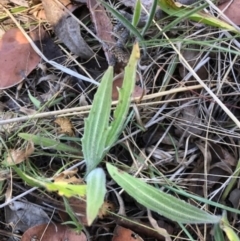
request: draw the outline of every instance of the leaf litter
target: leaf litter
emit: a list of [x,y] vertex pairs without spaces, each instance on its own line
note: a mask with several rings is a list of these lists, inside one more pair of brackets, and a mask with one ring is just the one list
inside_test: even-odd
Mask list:
[[[121,168],[134,175],[137,166],[141,178],[154,185],[166,184],[162,176],[170,177],[174,183],[183,187],[189,192],[203,197],[207,193],[210,199],[219,202],[228,177],[234,174],[239,157],[239,131],[229,117],[203,88],[193,89],[198,83],[189,68],[180,61],[178,53],[166,40],[153,23],[144,36],[147,46],[147,55],[142,54],[138,69],[141,85],[137,83],[134,96],[142,99],[136,103],[141,121],[141,126],[134,116],[129,116],[124,133],[120,138],[119,143],[111,149],[106,161],[117,163]],[[9,47],[9,53],[0,56],[12,56],[7,65],[1,63],[0,80],[6,90],[1,93],[1,120],[10,120],[30,113],[44,112],[48,118],[40,118],[1,126],[1,137],[3,141],[0,147],[4,159],[10,152],[12,157],[9,164],[13,161],[20,167],[30,164],[43,176],[56,178],[56,185],[62,182],[79,184],[84,176],[85,170],[84,163],[74,170],[74,174],[70,172],[58,175],[60,169],[65,170],[69,167],[83,160],[79,143],[83,130],[83,119],[87,116],[95,91],[94,86],[80,79],[71,78],[59,69],[50,66],[39,58],[35,62],[28,61],[34,51],[24,37],[21,41]],[[99,81],[112,57],[111,47],[115,46],[119,33],[113,32],[118,20],[97,1],[75,1],[71,7],[68,1],[43,1],[39,6],[35,0],[30,7],[27,2],[8,1],[5,6],[9,9],[16,4],[27,7],[32,11],[12,14],[28,33],[35,29],[33,40],[47,57],[77,72]],[[179,48],[181,54],[204,82],[235,116],[239,118],[239,67],[238,40],[234,35],[230,36],[218,28],[210,28],[203,24],[194,23],[185,18],[174,23],[165,13],[163,21],[156,22],[161,28],[171,23],[176,24],[165,31],[173,44]],[[116,218],[109,212],[116,213],[115,207],[100,214],[98,219],[86,230],[98,240],[102,235],[108,240],[114,240],[114,229],[120,225],[127,229],[126,239],[154,240],[164,240],[164,237],[148,232],[152,227],[145,209],[129,196],[124,191],[121,195],[128,217]],[[46,239],[59,240],[63,237],[71,241],[66,224],[59,227],[59,223],[71,221],[71,217],[66,212],[63,199],[59,196],[55,185],[53,192],[44,192],[33,191],[26,198],[30,200],[37,195],[34,204],[38,204],[48,217],[53,216],[51,211],[55,208],[59,211],[53,214],[54,229],[47,218],[43,222],[49,224],[49,232],[46,224],[42,227],[33,229],[33,233],[26,230],[36,223],[30,217],[24,217],[25,202],[19,204],[19,210],[13,210],[15,217],[12,223],[24,233],[22,240],[40,239],[46,228]],[[29,159],[28,148],[19,150],[17,148],[22,139],[16,137],[19,131],[43,137],[55,143],[63,143],[64,147],[73,145],[79,149],[79,155],[71,155],[66,151],[35,144],[34,152]],[[14,172],[2,166],[0,179],[1,194],[7,194],[4,185],[11,180],[14,195],[18,195],[30,188],[24,183],[20,182]],[[153,212],[153,218],[157,221],[158,227],[168,230],[169,234],[181,240],[187,237],[178,225]],[[86,207],[85,201],[75,197],[69,197],[68,201],[78,221],[86,226],[87,222],[85,215]],[[122,11],[124,17],[131,21],[136,1],[117,1],[109,3],[117,10]],[[239,24],[237,0],[218,7],[222,9],[229,3],[229,8],[224,12],[235,24]],[[237,210],[239,206],[238,177],[225,201],[230,202]],[[195,239],[205,234],[202,226],[187,228]],[[239,217],[230,211],[231,224],[239,230]],[[50,117],[48,113],[67,109],[71,110],[67,115]],[[114,206],[119,204],[114,193],[109,190],[107,199]],[[28,90],[34,98],[41,102],[41,110],[37,109],[29,99]],[[29,14],[38,12],[39,7],[46,10],[40,21]],[[134,38],[131,33],[125,47],[130,53]],[[15,98],[16,86],[24,80],[23,86],[19,93],[19,98]],[[112,91],[112,100],[118,100],[118,87]],[[114,72],[115,76],[119,74],[124,66],[115,66]],[[210,232],[211,226],[207,224],[206,240],[212,238]],[[143,6],[150,10],[152,1],[142,1]],[[117,185],[108,178],[107,186],[116,189]],[[12,75],[14,66],[24,74]],[[222,212],[210,206],[209,212]],[[141,9],[143,17],[144,25],[148,18]],[[9,25],[5,18],[0,18],[3,25]],[[81,27],[75,17],[88,28]],[[0,230],[5,230],[6,226],[0,223]],[[190,2],[178,1],[186,6]],[[23,36],[18,29],[3,32],[15,31]],[[7,216],[3,215],[3,221],[7,223]],[[22,43],[26,44],[27,50],[23,50]],[[79,111],[75,109],[79,105],[83,108]],[[24,227],[22,222],[31,224]],[[177,92],[183,87],[187,88],[183,91]],[[17,188],[15,182],[24,189]],[[126,18],[125,9],[130,16]],[[141,33],[142,27],[136,26]],[[45,105],[50,99],[52,104]],[[140,228],[143,223],[147,228]],[[17,227],[17,216],[20,221]],[[28,201],[28,207],[33,205]]]

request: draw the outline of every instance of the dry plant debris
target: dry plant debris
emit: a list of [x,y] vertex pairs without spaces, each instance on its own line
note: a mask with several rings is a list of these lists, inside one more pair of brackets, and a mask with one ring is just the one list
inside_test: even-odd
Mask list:
[[[108,65],[114,63],[114,78],[112,94],[112,110],[114,110],[123,79],[123,71],[136,36],[134,32],[127,27],[97,0],[46,0],[38,1],[11,0],[0,2],[10,12],[15,21],[0,7],[0,31],[4,33],[0,41],[0,89],[5,90],[0,93],[0,148],[2,157],[0,171],[0,240],[22,236],[22,241],[43,240],[104,240],[108,241],[133,240],[165,240],[156,227],[166,230],[172,240],[182,241],[189,238],[178,224],[155,213],[152,218],[157,221],[155,227],[151,224],[147,210],[124,192],[107,176],[107,196],[97,218],[91,227],[85,227],[85,233],[77,234],[68,227],[73,227],[71,213],[67,212],[62,192],[51,192],[43,188],[32,190],[16,174],[10,166],[16,164],[30,174],[35,174],[50,179],[53,184],[84,184],[85,167],[80,140],[84,131],[84,120],[88,115],[97,86],[92,85],[80,78],[73,77],[62,70],[61,66],[99,82]],[[239,121],[240,63],[240,45],[238,36],[219,28],[215,28],[183,18],[174,19],[163,13],[158,6],[156,16],[140,42],[141,54],[133,97],[138,97],[134,109],[129,115],[123,133],[118,142],[110,151],[104,161],[113,163],[130,174],[135,175],[160,189],[171,183],[180,187],[188,193],[220,203],[239,210],[240,196],[239,166],[240,130],[229,115],[213,100],[210,90],[231,112]],[[50,144],[58,142],[79,150],[78,155],[54,149],[54,145],[26,143],[17,135],[22,132],[45,138]],[[69,197],[67,203],[78,223],[87,226],[85,198]],[[131,24],[137,1],[111,0],[106,2],[119,12],[121,16]],[[233,23],[240,25],[239,0],[225,1],[216,4]],[[186,227],[193,240],[210,240],[214,238],[212,234],[212,225],[190,225]],[[42,60],[23,34],[24,30],[32,39],[32,46],[36,45],[47,58],[61,64],[59,68],[51,66]],[[228,212],[230,224],[240,233],[239,213]],[[141,16],[136,30],[141,33],[149,15],[141,8]],[[221,215],[222,209],[209,204],[207,212]],[[153,0],[141,0],[142,5],[150,12]],[[208,13],[223,18],[217,8],[210,7]],[[190,0],[178,0],[182,4],[200,7]],[[11,200],[30,191],[24,200]],[[186,197],[186,201],[198,206],[202,204]],[[201,79],[208,88],[203,88],[194,74]],[[33,101],[39,101],[41,107],[37,108]],[[20,83],[24,84],[21,89],[16,86]],[[31,116],[26,122],[21,118]],[[11,205],[5,205],[6,201],[11,201]],[[105,163],[100,163],[101,167],[105,168]],[[182,61],[183,57],[189,65]],[[77,164],[77,168],[69,169]],[[65,222],[69,225],[59,225]]]
[[33,240],[50,241],[48,240],[57,241],[65,240],[72,241],[87,241],[86,235],[82,232],[79,234],[77,233],[65,226],[53,224],[45,224],[41,225],[35,226],[27,230],[22,237],[21,241],[29,241]]
[[0,41],[0,66],[4,66],[0,72],[0,89],[4,89],[9,88],[18,84],[24,80],[28,76],[30,72],[34,70],[40,61],[40,58],[32,48],[28,41],[19,29],[14,28],[9,30],[5,33]]

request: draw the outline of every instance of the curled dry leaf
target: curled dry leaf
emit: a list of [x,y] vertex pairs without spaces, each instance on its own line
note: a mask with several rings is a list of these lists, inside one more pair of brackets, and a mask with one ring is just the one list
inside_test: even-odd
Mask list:
[[60,130],[59,132],[63,134],[66,134],[70,136],[74,136],[74,132],[73,130],[74,128],[71,122],[68,118],[60,117],[58,118],[54,121],[54,122],[60,126]]
[[23,81],[24,78],[37,66],[40,61],[40,57],[36,53],[31,46],[28,41],[19,29],[14,28],[10,30],[5,33],[0,41],[0,64],[1,68],[0,75],[0,89],[4,89],[9,88],[18,84]]
[[35,226],[27,230],[23,235],[21,241],[27,241],[36,240],[47,241],[51,240],[52,241],[67,241],[87,241],[86,235],[82,232],[79,234],[74,231],[75,230],[70,229],[66,226],[53,224],[45,224],[41,225]]
[[[72,53],[76,55],[86,59],[91,58],[94,54],[94,53],[82,37],[79,23],[69,14],[68,13],[64,7],[59,4],[54,0],[42,0],[42,2],[44,9],[46,17],[49,22],[53,27],[55,33],[62,42],[69,48]],[[71,3],[70,1],[66,0],[61,0],[60,2],[65,6],[66,6]]]
[[239,12],[240,6],[240,1],[238,0],[234,0],[232,1],[224,1],[224,3],[218,6],[220,10],[222,10],[227,17],[233,22],[237,25],[240,25],[240,16]]
[[9,151],[6,161],[7,165],[15,165],[20,163],[24,161],[32,154],[34,150],[34,146],[33,142],[29,142],[26,148],[24,149],[13,149]]
[[82,184],[84,183],[82,179],[80,178],[78,178],[74,175],[76,175],[78,171],[77,169],[73,169],[75,170],[64,171],[59,174],[55,176],[54,177],[54,182],[62,183],[77,184]]
[[118,225],[117,225],[114,231],[114,232],[113,236],[112,241],[143,241],[143,239],[137,234],[131,230]]

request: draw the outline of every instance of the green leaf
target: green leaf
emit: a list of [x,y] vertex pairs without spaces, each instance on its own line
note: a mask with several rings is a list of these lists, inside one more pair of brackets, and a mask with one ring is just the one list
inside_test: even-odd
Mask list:
[[103,1],[101,1],[101,3],[104,7],[110,11],[112,15],[118,19],[130,32],[142,42],[144,42],[144,39],[139,31],[125,18],[117,11],[108,4]]
[[29,98],[34,105],[37,109],[40,109],[41,105],[41,102],[33,96],[32,96],[30,92],[28,90],[28,94]]
[[89,173],[86,180],[87,182],[87,217],[88,225],[91,225],[94,220],[97,216],[100,209],[104,202],[104,198],[106,193],[106,177],[104,171],[100,168],[96,168]]
[[118,137],[121,132],[129,110],[130,104],[131,95],[133,91],[135,85],[136,77],[137,69],[136,71],[138,61],[140,57],[140,52],[139,48],[138,43],[135,43],[128,63],[126,67],[125,66],[125,71],[124,78],[122,86],[119,90],[119,101],[117,106],[114,112],[114,119],[111,124],[111,128],[109,131],[108,136],[106,142],[106,151],[108,151],[116,141]]
[[62,182],[58,181],[59,182],[47,182],[42,185],[49,191],[57,191],[60,196],[64,196],[69,198],[70,197],[77,197],[75,196],[84,197],[86,194],[86,185],[84,185],[70,184],[66,182]]
[[94,97],[93,103],[88,117],[85,121],[84,134],[82,140],[82,145],[84,157],[86,161],[87,169],[87,174],[96,167],[102,159],[104,157],[105,145],[109,130],[109,121],[111,106],[111,102],[113,74],[113,68],[111,65],[106,72],[103,77],[100,85]]
[[46,188],[49,191],[56,191],[60,194],[59,195],[68,197],[77,196],[84,197],[86,194],[86,185],[80,185],[70,184],[66,182],[60,181],[52,182],[48,179],[42,178],[34,178],[30,176],[25,173],[19,168],[18,168],[15,166],[10,167],[13,168],[16,173],[29,185],[31,186],[42,187]]
[[[80,225],[75,213],[71,207],[69,203],[67,198],[65,197],[63,197],[65,208],[66,211],[72,220],[73,221],[69,221],[69,225],[71,223],[76,226],[76,230],[77,232],[81,232],[81,231],[83,227],[84,226]],[[65,224],[67,224],[66,222]]]
[[145,25],[143,29],[141,34],[142,34],[143,37],[144,35],[148,29],[151,24],[152,24],[152,19],[153,21],[156,12],[157,6],[157,4],[158,0],[153,0],[152,5],[148,19],[148,20]]
[[141,11],[141,1],[139,0],[137,0],[135,4],[135,7],[132,21],[132,25],[135,27],[137,27],[137,25],[140,19]]
[[46,148],[50,148],[58,151],[69,152],[78,153],[80,152],[79,149],[74,148],[65,144],[61,143],[58,141],[40,136],[38,135],[29,134],[25,133],[19,133],[18,136],[28,141],[32,141],[35,145],[39,145],[42,147]]
[[188,16],[189,19],[194,21],[196,22],[200,22],[211,26],[218,27],[222,29],[225,29],[236,33],[240,33],[237,29],[225,22],[211,15],[204,12],[195,12],[195,9],[189,6],[186,6],[175,3],[174,0],[158,0],[158,4],[163,11],[172,16],[180,17],[184,17]]
[[229,241],[240,241],[239,237],[238,236],[234,231],[232,227],[230,225],[227,218],[226,211],[225,213],[224,211],[223,216],[220,223],[220,227],[225,233]]
[[156,212],[174,221],[181,223],[218,223],[221,217],[209,214],[208,213],[177,198],[171,195],[165,193],[157,189],[152,186],[147,184],[140,180],[120,170],[108,163],[107,162],[107,167],[108,171],[113,179],[130,195],[134,198],[141,204],[147,208]]
[[224,234],[223,236],[223,231],[221,229],[219,224],[215,224],[214,227],[214,240],[217,241],[225,241]]

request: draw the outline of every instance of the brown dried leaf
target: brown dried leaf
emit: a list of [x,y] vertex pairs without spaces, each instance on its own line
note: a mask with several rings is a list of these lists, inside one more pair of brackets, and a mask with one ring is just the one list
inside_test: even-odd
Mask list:
[[80,178],[78,178],[74,175],[76,175],[78,171],[77,167],[76,169],[68,171],[64,171],[61,173],[55,176],[54,177],[54,182],[61,182],[73,184],[83,184],[83,180]]
[[[240,16],[239,12],[240,6],[240,1],[238,0],[233,0],[229,6],[229,2],[231,1],[228,1],[218,6],[220,10],[222,10],[227,17],[233,22],[237,25],[240,25]],[[224,12],[223,10],[226,8],[226,9]]]
[[93,0],[87,0],[87,5],[91,14],[91,18],[96,30],[97,36],[105,43],[107,43],[107,45],[103,45],[103,49],[105,53],[107,59],[109,63],[113,57],[111,51],[108,50],[110,49],[115,45],[116,41],[112,34],[111,34],[113,30],[112,22],[111,21],[106,13],[105,9],[100,3],[99,5],[99,1]]
[[[116,76],[115,77],[113,81],[112,96],[112,100],[118,100],[119,92],[118,93],[118,88],[121,88],[123,81],[123,73],[121,73]],[[142,97],[145,93],[149,92],[147,91],[141,87],[136,85],[135,86],[135,87],[133,91],[132,96],[133,97],[137,98],[138,97]],[[137,74],[136,79],[137,82],[139,80],[139,76]]]
[[[197,45],[189,45],[187,49],[183,50],[182,53],[183,57],[187,60],[188,64],[194,69],[201,60],[201,56],[203,53],[199,48],[199,46]],[[200,69],[196,70],[198,71],[196,72],[199,77],[204,80],[207,79],[208,75],[208,72],[205,66],[203,65]],[[183,78],[187,75],[189,71],[182,65],[180,65],[179,69],[179,73],[181,77],[182,78]]]
[[33,142],[29,142],[26,148],[27,149],[20,150],[22,149],[15,149],[17,150],[12,149],[8,154],[6,161],[8,165],[15,165],[20,163],[24,161],[32,154],[34,150],[34,146]]
[[114,231],[114,232],[113,236],[112,241],[143,241],[143,240],[139,235],[135,233],[131,230],[118,225],[117,225]]
[[[87,59],[91,58],[94,54],[94,53],[82,37],[79,23],[66,11],[64,7],[63,7],[54,0],[42,0],[42,2],[45,12],[46,17],[49,22],[53,27],[55,33],[62,42],[69,48],[72,53],[83,58]],[[65,6],[66,6],[71,3],[70,1],[66,0],[61,0],[60,2]]]
[[24,78],[36,67],[40,60],[40,58],[32,48],[28,41],[19,29],[14,28],[6,32],[3,37],[0,41],[0,64],[1,68],[0,75],[0,89],[4,89],[9,88],[18,84],[23,81]]
[[66,118],[62,117],[58,117],[60,118],[57,118],[54,122],[60,126],[60,133],[69,135],[70,136],[74,136],[74,132],[73,130],[74,128],[70,120]]
[[116,208],[114,204],[109,201],[105,201],[102,206],[99,210],[98,216],[101,220],[102,219],[108,215],[109,215],[108,211],[114,211]]
[[23,235],[21,241],[27,241],[36,240],[47,241],[51,240],[52,241],[61,241],[65,240],[70,241],[87,241],[87,239],[84,233],[82,232],[79,234],[70,229],[66,226],[61,225],[57,224],[45,224],[41,225],[35,226],[27,230]]

